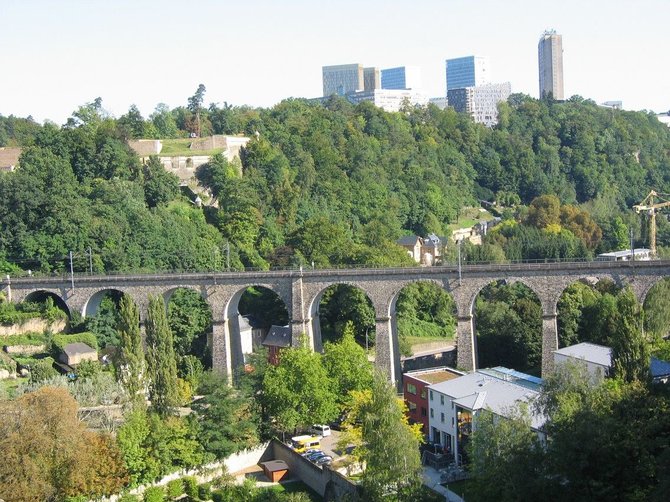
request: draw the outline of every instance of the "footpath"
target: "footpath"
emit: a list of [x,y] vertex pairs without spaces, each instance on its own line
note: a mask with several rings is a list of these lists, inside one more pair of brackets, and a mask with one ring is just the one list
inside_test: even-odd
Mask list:
[[446,501],[451,502],[464,502],[464,500],[458,495],[441,484],[441,473],[433,468],[428,466],[423,466],[423,484],[434,491],[444,496]]

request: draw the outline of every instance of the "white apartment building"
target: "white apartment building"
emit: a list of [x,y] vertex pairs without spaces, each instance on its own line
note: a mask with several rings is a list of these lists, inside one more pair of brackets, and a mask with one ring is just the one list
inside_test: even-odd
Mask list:
[[557,365],[563,364],[569,361],[578,362],[585,364],[588,371],[596,380],[601,380],[607,376],[611,368],[611,360],[612,348],[590,343],[584,342],[567,347],[562,348],[553,352],[554,356],[554,363]]
[[413,90],[402,90],[380,89],[376,89],[371,91],[358,92],[349,94],[345,96],[348,100],[354,104],[364,101],[371,101],[377,106],[388,112],[398,112],[406,102],[412,105],[426,106],[428,102],[427,96]]
[[[435,444],[440,444],[445,452],[453,456],[456,463],[460,465],[466,455],[465,448],[476,426],[476,417],[480,411],[486,409],[501,417],[508,417],[511,409],[520,402],[531,403],[537,396],[543,380],[502,367],[484,369],[450,380],[428,386],[429,424],[429,438]],[[535,412],[531,406],[531,427],[544,440],[544,434],[541,429],[545,419]]]
[[448,91],[448,105],[453,107],[456,111],[469,114],[475,122],[483,124],[488,127],[492,127],[498,123],[498,104],[508,99],[511,93],[511,85],[509,81],[504,83],[492,84],[454,89]]

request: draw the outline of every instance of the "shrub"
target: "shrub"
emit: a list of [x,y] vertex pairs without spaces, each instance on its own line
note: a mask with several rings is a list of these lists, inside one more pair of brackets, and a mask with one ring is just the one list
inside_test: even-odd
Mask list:
[[92,378],[98,375],[102,370],[100,363],[96,361],[85,360],[78,364],[76,370],[76,375],[79,380],[84,380]]
[[191,403],[192,399],[192,390],[191,385],[187,381],[177,377],[177,392],[179,404],[182,406],[187,406]]
[[192,499],[198,499],[199,491],[196,478],[192,476],[186,476],[182,478],[183,487],[183,491],[186,495]]
[[30,368],[31,382],[40,382],[58,376],[57,371],[53,368],[54,359],[49,357],[39,360]]
[[148,488],[144,491],[143,498],[143,502],[165,502],[165,491],[163,487],[159,486],[153,486]]
[[179,497],[184,493],[182,479],[176,479],[167,483],[166,488],[166,494],[169,499],[175,499]]
[[220,489],[211,493],[211,498],[213,502],[229,502],[229,494],[224,491],[225,490]]
[[138,496],[131,494],[124,494],[116,501],[119,502],[139,502],[139,500]]
[[200,500],[209,500],[211,497],[212,492],[211,489],[211,483],[202,483],[198,488],[198,496]]
[[53,335],[52,340],[52,352],[56,355],[60,354],[65,346],[71,343],[80,342],[84,343],[95,349],[99,348],[95,334],[88,332],[83,333],[71,334],[61,334]]
[[6,346],[25,345],[39,345],[46,344],[47,340],[47,336],[42,333],[32,332],[22,334],[6,336],[2,338],[2,344]]

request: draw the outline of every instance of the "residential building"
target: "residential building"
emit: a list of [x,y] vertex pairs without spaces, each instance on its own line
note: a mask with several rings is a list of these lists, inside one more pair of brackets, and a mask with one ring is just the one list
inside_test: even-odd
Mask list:
[[262,343],[262,345],[269,348],[268,361],[274,365],[278,365],[280,360],[280,352],[281,350],[291,346],[292,340],[291,330],[289,326],[282,326],[272,325],[268,333]]
[[257,319],[252,316],[243,316],[238,314],[238,318],[241,348],[242,352],[245,357],[253,352],[255,348],[261,345],[267,331],[259,323]]
[[334,94],[339,95],[345,95],[351,93],[365,90],[364,75],[364,69],[362,65],[358,64],[346,64],[342,65],[322,66],[323,92],[323,96],[327,97]]
[[434,97],[429,99],[429,102],[434,105],[443,110],[448,106],[448,101],[446,96],[444,97]]
[[380,72],[378,68],[374,67],[369,67],[363,69],[363,79],[364,83],[363,88],[364,91],[372,91],[376,89],[380,89],[381,85]]
[[0,147],[0,172],[5,171],[14,171],[18,164],[19,159],[22,152],[22,148],[8,147]]
[[430,234],[424,238],[414,235],[401,237],[396,243],[406,249],[409,255],[414,261],[423,265],[433,265],[436,261],[443,253],[443,249],[446,244],[446,238],[441,238],[434,234]]
[[597,261],[647,261],[651,260],[651,250],[646,248],[635,248],[632,253],[630,249],[604,253],[599,254],[596,258]]
[[75,366],[84,361],[98,361],[98,356],[97,351],[88,345],[82,342],[76,342],[65,345],[58,359],[63,363],[70,366]]
[[670,362],[661,360],[655,357],[650,357],[650,371],[653,384],[654,383],[660,383],[667,384],[670,379]]
[[[455,462],[460,465],[467,457],[466,446],[476,428],[476,417],[483,410],[487,410],[503,418],[509,418],[514,407],[521,403],[531,403],[538,396],[542,383],[541,379],[502,367],[497,367],[477,371],[460,377],[428,386],[429,426],[430,441],[442,446],[443,451],[453,456]],[[531,428],[544,442],[545,436],[542,427],[545,421],[543,416],[529,405]]]
[[352,104],[357,104],[363,101],[371,101],[377,106],[388,112],[398,112],[406,104],[417,106],[424,106],[429,102],[426,96],[414,90],[403,90],[375,89],[375,90],[350,93],[345,96]]
[[403,66],[399,67],[391,68],[381,70],[381,89],[393,89],[397,90],[410,89],[421,89],[421,71],[419,67],[415,66]]
[[611,360],[612,348],[590,343],[585,342],[566,347],[553,351],[554,357],[554,363],[557,365],[564,364],[569,361],[572,362],[580,362],[585,364],[588,371],[595,379],[601,380],[607,376],[611,368]]
[[480,56],[468,56],[464,57],[456,58],[446,60],[446,78],[447,90],[484,85],[490,83],[490,75],[488,59]]
[[403,374],[403,394],[407,409],[408,416],[410,423],[414,424],[418,423],[422,425],[422,431],[427,439],[429,433],[428,404],[428,386],[457,378],[464,375],[465,373],[446,367],[441,367],[407,372]]
[[620,110],[622,109],[622,101],[618,100],[612,100],[608,101],[602,102],[600,106],[613,109]]
[[420,263],[421,259],[421,249],[423,241],[421,237],[414,235],[409,236],[404,236],[400,238],[397,242],[397,244],[406,249],[409,255],[416,263]]
[[498,123],[498,104],[503,101],[507,100],[511,93],[511,85],[508,81],[504,83],[483,85],[453,89],[449,90],[447,98],[449,106],[452,106],[456,111],[470,115],[475,123],[481,123],[488,127],[492,127]]
[[557,34],[555,30],[544,32],[539,41],[538,46],[539,82],[539,92],[540,98],[551,95],[556,100],[564,100],[562,35]]
[[657,114],[657,119],[661,122],[665,124],[669,127],[670,127],[670,111],[666,112],[665,112]]

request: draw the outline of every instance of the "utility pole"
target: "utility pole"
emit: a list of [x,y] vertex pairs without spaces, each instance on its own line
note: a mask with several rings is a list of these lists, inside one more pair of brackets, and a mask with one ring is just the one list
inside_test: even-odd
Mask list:
[[629,231],[630,245],[631,261],[635,261],[634,245],[633,232],[633,228],[631,227]]
[[89,247],[87,253],[88,254],[89,264],[89,271],[90,275],[93,275],[92,255],[92,250],[90,246]]
[[226,271],[230,271],[230,248],[229,241],[227,241],[226,246]]
[[73,262],[73,253],[71,250],[69,253],[70,268],[71,282],[71,289],[74,290],[75,288],[74,281]]
[[462,239],[458,241],[458,277],[459,287],[462,283],[462,277],[461,256],[461,249]]

